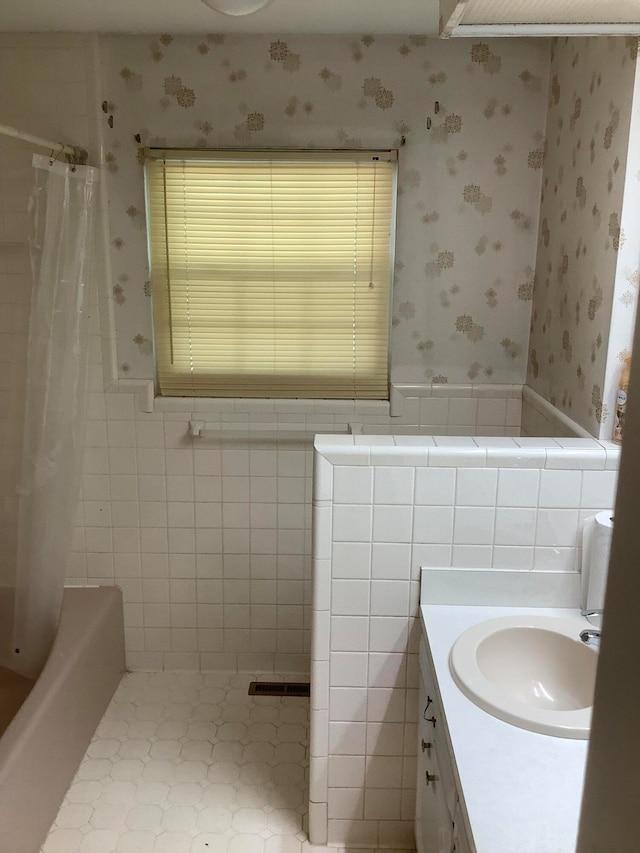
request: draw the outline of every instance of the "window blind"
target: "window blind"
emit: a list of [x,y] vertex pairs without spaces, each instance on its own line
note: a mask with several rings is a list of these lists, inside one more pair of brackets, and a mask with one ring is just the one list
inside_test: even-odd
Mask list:
[[388,399],[388,340],[392,231],[395,206],[395,159],[392,152],[271,153],[155,152],[146,164],[147,207],[158,387],[163,396],[182,396]]

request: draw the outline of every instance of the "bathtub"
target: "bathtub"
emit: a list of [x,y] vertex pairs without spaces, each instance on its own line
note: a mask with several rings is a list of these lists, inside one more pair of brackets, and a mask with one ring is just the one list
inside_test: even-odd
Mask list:
[[54,819],[100,719],[104,713],[125,669],[122,594],[116,587],[65,588],[57,635],[45,667],[22,705],[0,739],[0,852],[5,853],[37,853]]

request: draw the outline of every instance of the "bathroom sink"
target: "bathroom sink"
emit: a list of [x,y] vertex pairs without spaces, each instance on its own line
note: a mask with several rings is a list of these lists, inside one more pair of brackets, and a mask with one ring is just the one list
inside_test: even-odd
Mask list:
[[488,620],[472,626],[458,637],[451,651],[450,668],[456,684],[468,698],[485,711],[509,723],[531,731],[568,738],[585,739],[589,736],[598,654],[595,648],[582,642],[578,636],[587,624],[578,618],[531,615],[517,615]]

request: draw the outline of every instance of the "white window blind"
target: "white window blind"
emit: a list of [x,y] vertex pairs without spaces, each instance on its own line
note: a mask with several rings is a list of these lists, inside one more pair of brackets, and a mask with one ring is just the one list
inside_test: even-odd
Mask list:
[[388,341],[392,232],[395,207],[395,152],[152,152],[146,164],[147,205],[158,386],[163,396],[354,398],[388,399]]

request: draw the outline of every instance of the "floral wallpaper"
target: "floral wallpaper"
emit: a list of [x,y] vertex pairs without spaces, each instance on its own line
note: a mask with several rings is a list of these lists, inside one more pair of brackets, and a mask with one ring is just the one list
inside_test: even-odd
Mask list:
[[[612,426],[611,395],[605,393],[605,373],[617,263],[625,239],[621,217],[638,39],[610,38],[555,39],[552,45],[546,140],[540,151],[544,166],[538,249],[535,278],[527,384],[594,435],[610,439]],[[637,260],[619,297],[631,319],[627,324],[631,331],[639,277]],[[621,358],[629,354],[630,333],[626,344],[618,340]]]
[[113,295],[117,327],[119,376],[139,379],[153,376],[151,314],[147,279],[143,179],[140,150],[143,145],[222,147],[400,148],[399,185],[391,363],[395,382],[522,383],[525,378],[543,161],[549,45],[547,40],[442,41],[421,36],[387,37],[234,36],[218,34],[188,37],[103,36],[101,43],[113,265]]
[[634,94],[632,107],[621,222],[621,238],[617,261],[603,397],[603,408],[612,414],[600,424],[600,438],[610,439],[612,435],[617,390],[625,357],[631,355],[640,281],[640,177],[640,89],[640,63],[636,62]]

